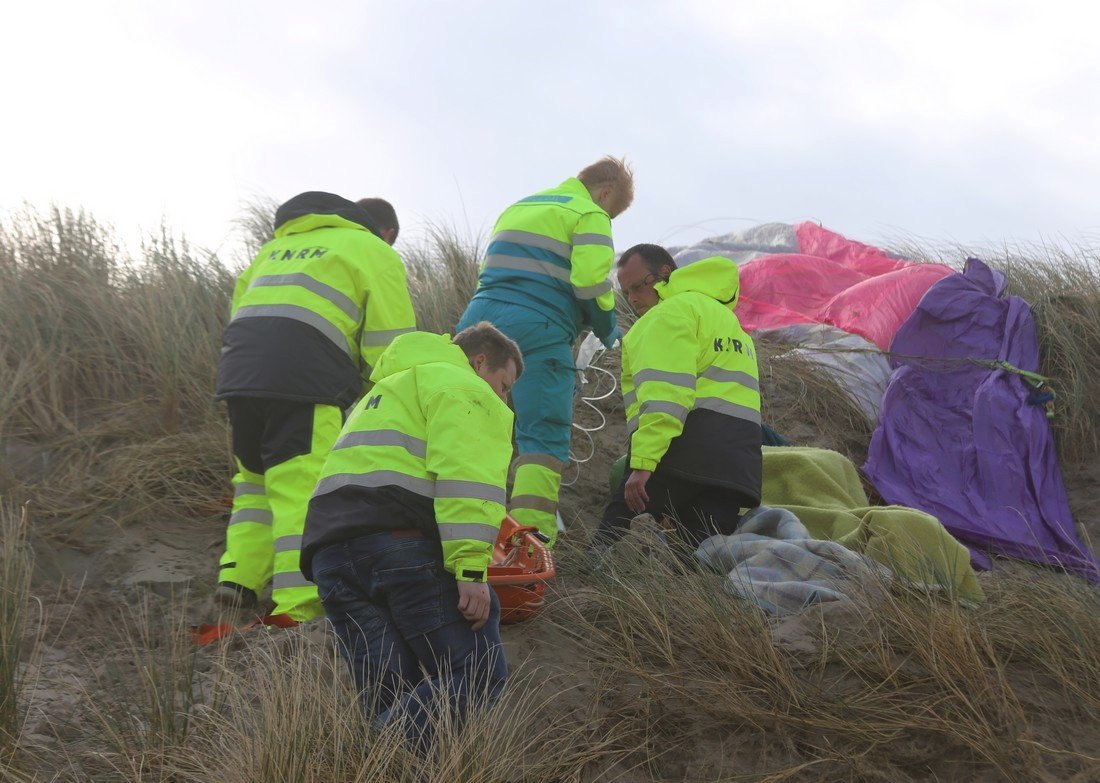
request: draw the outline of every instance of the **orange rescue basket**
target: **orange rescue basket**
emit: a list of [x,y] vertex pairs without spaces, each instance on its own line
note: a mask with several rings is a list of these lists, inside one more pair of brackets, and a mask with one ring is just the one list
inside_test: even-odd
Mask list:
[[520,622],[529,618],[540,610],[544,602],[545,582],[557,575],[551,554],[547,546],[548,540],[536,527],[519,525],[509,514],[502,522],[494,551],[492,564],[489,566],[487,580],[497,594],[501,607],[501,624],[508,624]]

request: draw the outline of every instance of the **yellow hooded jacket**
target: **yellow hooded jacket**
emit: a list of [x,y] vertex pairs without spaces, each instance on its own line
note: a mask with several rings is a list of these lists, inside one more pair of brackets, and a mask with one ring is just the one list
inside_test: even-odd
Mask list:
[[303,539],[301,564],[303,573],[310,579],[312,555],[322,546],[371,533],[395,529],[416,529],[441,542],[445,567],[461,581],[484,581],[505,509],[506,478],[511,455],[512,411],[473,370],[465,353],[446,335],[419,332],[398,336],[380,358],[370,379],[376,384],[354,408],[324,466],[309,506]]
[[630,434],[629,467],[637,470],[662,471],[699,483],[727,487],[741,492],[747,505],[759,504],[762,472],[759,380],[754,344],[734,314],[739,288],[737,264],[723,257],[711,257],[675,270],[667,281],[654,286],[661,301],[636,322],[623,340],[622,385]]
[[278,208],[274,238],[264,246],[237,281],[232,299],[231,320],[225,331],[217,378],[218,398],[250,396],[337,405],[346,408],[365,391],[373,365],[394,336],[415,330],[415,320],[404,265],[398,253],[375,233],[369,215],[359,205],[330,193],[304,192]]

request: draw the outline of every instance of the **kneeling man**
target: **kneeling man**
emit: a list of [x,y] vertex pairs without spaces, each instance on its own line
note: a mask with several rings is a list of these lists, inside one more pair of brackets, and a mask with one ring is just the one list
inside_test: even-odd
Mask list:
[[448,708],[460,719],[472,707],[498,695],[508,674],[499,631],[499,602],[485,579],[505,508],[505,489],[511,453],[512,412],[505,401],[524,365],[517,345],[484,321],[451,337],[421,332],[399,336],[381,356],[370,378],[376,384],[353,410],[325,464],[309,507],[302,546],[301,571],[316,584],[326,613],[340,641],[365,710],[379,727],[399,719],[409,741],[422,747],[431,742],[431,725]]
[[623,339],[622,386],[630,436],[628,468],[601,521],[598,539],[609,544],[622,537],[634,516],[644,512],[675,519],[685,544],[694,547],[709,535],[732,533],[740,518],[740,508],[758,506],[761,492],[762,440],[758,370],[753,340],[742,329],[734,312],[739,290],[738,268],[732,260],[714,256],[678,269],[668,251],[656,245],[641,244],[624,251],[616,266],[620,286],[639,318]]

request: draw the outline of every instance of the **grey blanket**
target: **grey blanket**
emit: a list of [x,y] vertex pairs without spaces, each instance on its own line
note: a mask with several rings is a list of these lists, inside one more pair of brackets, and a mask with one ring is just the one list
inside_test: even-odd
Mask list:
[[883,580],[891,578],[889,570],[835,542],[812,538],[797,517],[787,509],[759,507],[745,515],[734,534],[713,536],[701,542],[695,553],[696,558],[705,565],[728,574],[727,588],[731,593],[753,601],[770,613],[780,615],[798,611],[808,605],[821,602],[847,600],[853,586],[851,580]]

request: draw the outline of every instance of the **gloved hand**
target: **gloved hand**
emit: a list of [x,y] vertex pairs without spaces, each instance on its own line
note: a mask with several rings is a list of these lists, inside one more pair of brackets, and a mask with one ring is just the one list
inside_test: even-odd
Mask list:
[[606,348],[613,349],[619,346],[622,334],[617,324],[612,331],[607,337],[602,339],[601,341]]

